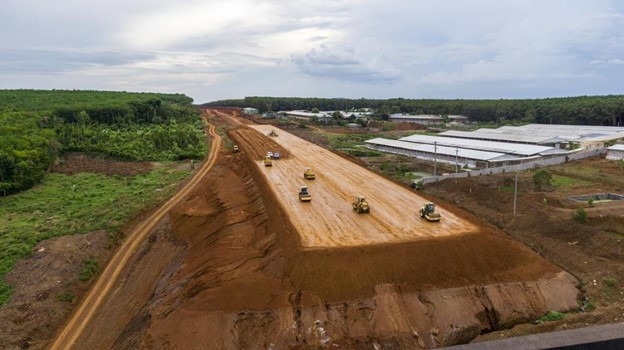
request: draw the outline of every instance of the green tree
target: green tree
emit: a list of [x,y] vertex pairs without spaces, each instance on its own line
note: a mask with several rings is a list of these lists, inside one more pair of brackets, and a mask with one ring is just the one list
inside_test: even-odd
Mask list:
[[537,170],[533,176],[533,184],[536,190],[542,190],[545,186],[553,184],[552,183],[552,176],[550,172],[545,169],[541,168]]

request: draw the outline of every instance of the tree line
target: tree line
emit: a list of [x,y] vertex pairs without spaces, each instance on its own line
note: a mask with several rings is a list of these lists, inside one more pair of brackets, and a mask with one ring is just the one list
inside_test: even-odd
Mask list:
[[206,148],[203,126],[198,109],[192,103],[192,99],[183,95],[97,91],[41,90],[0,90],[0,197],[24,190],[40,182],[57,158],[65,152],[89,152],[132,161],[161,161],[185,159],[200,159],[204,157]]
[[233,107],[250,107],[258,109],[261,113],[288,110],[311,110],[315,108],[324,111],[372,108],[382,118],[396,113],[405,114],[463,115],[476,122],[518,123],[622,126],[624,119],[624,95],[609,95],[607,96],[587,96],[535,99],[487,99],[479,100],[457,99],[407,99],[401,98],[381,99],[308,98],[286,97],[246,97],[242,99],[219,100],[203,104],[204,107],[224,106]]

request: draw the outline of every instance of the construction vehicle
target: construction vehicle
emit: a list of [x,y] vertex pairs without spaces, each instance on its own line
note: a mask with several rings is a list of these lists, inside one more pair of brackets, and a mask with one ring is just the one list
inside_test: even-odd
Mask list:
[[272,162],[271,158],[267,156],[268,157],[265,157],[264,161],[264,165],[267,166],[272,166]]
[[273,159],[273,152],[269,152],[271,151],[267,152],[266,158],[267,157]]
[[370,213],[370,208],[368,202],[364,196],[357,196],[353,202],[352,201],[352,205],[353,209],[359,214],[362,213]]
[[304,178],[307,179],[315,179],[315,174],[311,168],[306,168],[304,172]]
[[312,198],[308,190],[308,187],[306,186],[301,186],[300,189],[298,196],[299,196],[300,201],[304,202],[308,202],[311,201]]
[[275,151],[274,153],[273,151],[273,159],[280,159],[281,157],[280,153],[279,151]]
[[272,131],[268,134],[268,136],[273,137],[277,137],[278,135],[274,130],[270,130]]
[[424,205],[420,210],[420,214],[421,218],[423,218],[431,222],[435,222],[440,221],[441,217],[440,213],[435,212],[435,204],[434,204],[430,202]]
[[235,153],[239,152],[239,148],[238,145],[234,145],[233,148],[233,153]]

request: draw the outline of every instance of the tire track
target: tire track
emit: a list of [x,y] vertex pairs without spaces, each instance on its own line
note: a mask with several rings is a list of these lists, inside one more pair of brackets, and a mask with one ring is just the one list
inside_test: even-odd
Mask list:
[[129,236],[127,240],[117,251],[111,259],[103,272],[61,331],[57,335],[49,349],[51,350],[72,349],[85,328],[86,324],[90,322],[102,301],[113,287],[129,259],[135,252],[137,247],[144,241],[156,224],[194,188],[210,170],[215,163],[221,146],[221,137],[215,130],[215,126],[206,122],[209,128],[208,132],[212,137],[210,154],[207,160],[199,170],[185,186],[150,216],[141,222]]

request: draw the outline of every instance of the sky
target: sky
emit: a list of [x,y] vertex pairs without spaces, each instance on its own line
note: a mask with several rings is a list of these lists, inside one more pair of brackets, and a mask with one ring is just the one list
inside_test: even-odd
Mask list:
[[618,0],[297,0],[115,0],[98,1],[0,0],[0,89],[62,89],[181,93],[193,98],[197,104],[218,100],[258,96],[384,99],[388,98],[493,99],[539,98],[591,95],[624,94],[624,1]]

